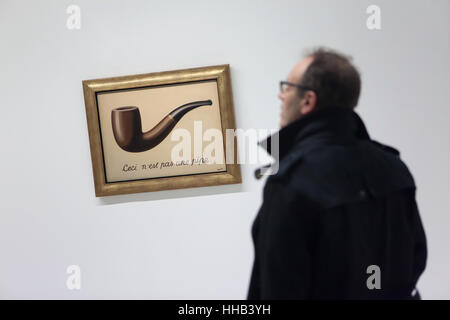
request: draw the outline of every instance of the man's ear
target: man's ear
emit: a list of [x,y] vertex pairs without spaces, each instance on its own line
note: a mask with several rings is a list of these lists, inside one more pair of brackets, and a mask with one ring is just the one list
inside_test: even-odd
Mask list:
[[315,109],[317,102],[317,97],[314,91],[309,90],[305,92],[303,96],[300,100],[300,110],[301,114],[305,115],[311,112]]

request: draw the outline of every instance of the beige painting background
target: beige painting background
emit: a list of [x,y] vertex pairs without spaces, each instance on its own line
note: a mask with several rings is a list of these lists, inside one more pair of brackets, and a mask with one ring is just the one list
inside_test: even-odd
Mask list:
[[[221,164],[202,164],[186,165],[167,167],[161,167],[161,163],[171,162],[171,149],[182,140],[171,142],[171,135],[178,127],[188,130],[191,135],[191,162],[194,157],[194,121],[202,121],[202,135],[207,129],[214,128],[222,131],[217,84],[215,80],[203,82],[189,83],[142,89],[132,89],[123,91],[99,93],[97,96],[105,164],[106,182],[113,182],[142,179],[193,174],[226,171],[226,166],[222,158]],[[114,138],[111,121],[111,111],[116,108],[124,106],[137,106],[140,112],[143,132],[150,130],[163,118],[177,107],[190,102],[209,99],[213,102],[211,106],[201,106],[185,114],[173,129],[171,133],[157,146],[147,151],[137,153],[133,153],[122,150],[117,144]],[[137,167],[136,171],[123,171],[124,165]],[[202,151],[208,145],[212,141],[202,141]],[[159,163],[156,168],[150,169],[149,165]],[[142,165],[147,165],[145,170]]]

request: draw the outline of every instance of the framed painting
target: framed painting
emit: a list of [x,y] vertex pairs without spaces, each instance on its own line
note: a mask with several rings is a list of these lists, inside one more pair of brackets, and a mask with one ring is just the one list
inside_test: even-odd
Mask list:
[[95,189],[96,196],[104,196],[173,189],[241,183],[241,173],[237,158],[237,141],[234,135],[226,141],[227,131],[236,129],[235,123],[229,64],[205,67],[101,79],[86,80],[82,82],[84,95]]

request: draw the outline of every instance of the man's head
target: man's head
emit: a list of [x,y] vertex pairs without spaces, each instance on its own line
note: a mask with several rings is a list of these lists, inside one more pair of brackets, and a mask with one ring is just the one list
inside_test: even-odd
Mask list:
[[290,123],[317,109],[336,107],[350,108],[352,109],[356,107],[360,93],[361,82],[359,73],[355,67],[351,63],[352,58],[329,49],[318,48],[305,55],[305,58],[296,64],[294,66],[288,75],[286,80],[289,84],[283,84],[278,97],[282,101],[280,119],[280,126],[284,127]]

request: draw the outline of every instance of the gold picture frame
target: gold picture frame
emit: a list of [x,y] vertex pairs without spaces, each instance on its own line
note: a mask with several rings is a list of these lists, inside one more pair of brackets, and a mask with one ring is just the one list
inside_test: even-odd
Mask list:
[[[242,183],[240,167],[237,161],[237,138],[233,135],[232,144],[225,140],[227,129],[236,130],[229,64],[187,69],[82,81],[88,129],[95,190],[96,197],[125,194],[228,184]],[[202,124],[221,131],[224,155],[227,146],[233,149],[233,162],[228,160],[220,164],[208,164],[206,159],[192,159],[192,163],[182,162],[164,162],[174,142],[168,139],[168,132],[175,132],[176,128],[192,132],[192,125]],[[145,123],[154,129],[148,131],[144,127]],[[171,110],[178,105],[182,105],[168,114],[166,110]],[[131,121],[131,112],[135,117]]]

